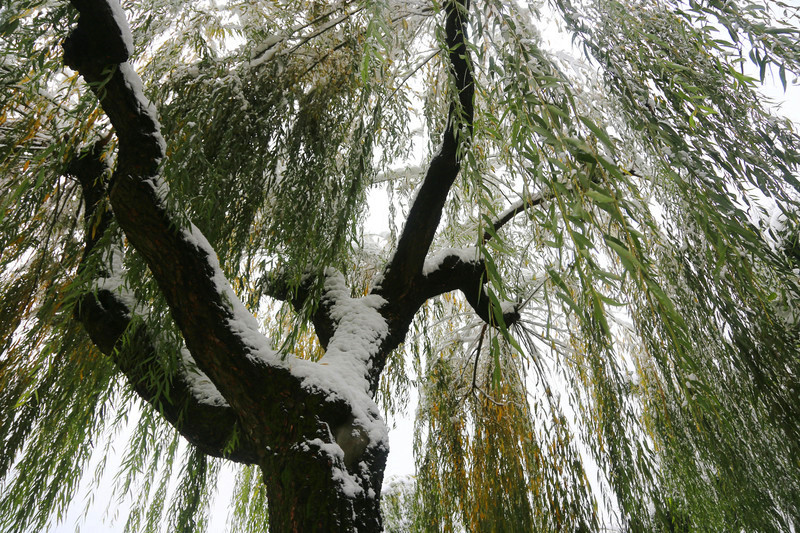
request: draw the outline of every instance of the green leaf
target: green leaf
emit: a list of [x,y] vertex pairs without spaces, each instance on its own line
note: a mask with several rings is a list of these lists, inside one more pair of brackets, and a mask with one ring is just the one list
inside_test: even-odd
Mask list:
[[600,295],[594,288],[591,288],[592,298],[593,298],[592,309],[593,316],[596,322],[600,325],[603,332],[606,336],[610,336],[611,334],[610,328],[606,318],[604,309]]
[[784,92],[786,92],[787,87],[786,72],[785,63],[780,64],[779,72],[779,76]]
[[640,271],[645,271],[644,267],[632,252],[620,241],[614,237],[605,234],[604,239],[607,245],[615,251],[620,259],[625,269],[629,271],[633,275],[635,280]]
[[597,290],[596,295],[601,301],[605,303],[613,306],[620,307],[626,306],[627,305],[617,300],[610,297],[604,295]]
[[588,117],[584,116],[579,116],[580,120],[588,127],[597,138],[601,140],[606,147],[610,150],[612,154],[616,154],[616,149],[614,144],[603,129],[599,127]]
[[571,233],[573,239],[578,247],[584,249],[590,249],[594,248],[594,243],[584,235],[577,231]]
[[598,204],[615,204],[615,199],[608,195],[593,189],[589,189],[584,192],[588,196]]

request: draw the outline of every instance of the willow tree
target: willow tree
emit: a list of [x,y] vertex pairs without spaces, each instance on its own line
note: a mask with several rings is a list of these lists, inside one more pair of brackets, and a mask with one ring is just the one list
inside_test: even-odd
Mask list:
[[[772,75],[786,86],[800,71],[799,10],[778,2],[555,0],[547,6],[486,0],[405,1],[193,2],[174,0],[13,0],[0,6],[0,169],[0,288],[0,527],[5,531],[38,530],[65,511],[98,443],[138,416],[117,481],[119,492],[137,492],[126,530],[196,531],[207,523],[209,498],[222,462],[241,464],[231,504],[233,531],[381,531],[381,504],[389,531],[596,531],[608,526],[633,531],[784,531],[800,527],[800,356],[797,253],[800,141],[790,122],[771,116],[757,86]],[[385,417],[403,411],[411,388],[417,389],[415,482],[382,490],[389,445]],[[363,225],[370,188],[390,194],[390,232],[376,239]],[[539,32],[555,20],[583,55],[548,51]]]

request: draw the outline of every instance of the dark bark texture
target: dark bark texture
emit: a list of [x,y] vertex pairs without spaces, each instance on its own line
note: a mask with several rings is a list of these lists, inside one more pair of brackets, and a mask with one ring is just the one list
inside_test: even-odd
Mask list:
[[[80,274],[99,281],[109,276],[92,261],[96,246],[115,218],[133,248],[145,259],[197,366],[207,375],[226,402],[222,405],[210,405],[195,398],[190,380],[179,372],[168,376],[158,363],[156,338],[119,294],[107,289],[87,290],[75,313],[96,345],[114,361],[133,389],[203,453],[261,467],[268,493],[270,530],[278,532],[348,531],[381,532],[380,493],[388,448],[383,440],[366,437],[364,415],[351,400],[321,385],[308,386],[288,365],[254,357],[257,348],[236,328],[237,310],[220,279],[216,258],[196,228],[182,228],[159,194],[161,161],[166,155],[155,112],[138,88],[140,81],[127,62],[128,52],[109,0],[71,0],[80,13],[79,23],[64,44],[64,62],[82,75],[108,115],[119,143],[116,165],[110,177],[101,155],[106,138],[76,159],[68,171],[81,182],[85,202],[86,246]],[[459,289],[481,318],[491,324],[495,314],[485,290],[486,274],[483,261],[446,256],[432,272],[423,270],[450,189],[461,167],[461,153],[469,147],[473,117],[473,78],[466,42],[467,6],[459,0],[445,2],[445,40],[455,92],[440,150],[431,161],[393,255],[383,273],[382,282],[370,292],[386,301],[378,311],[389,327],[364,365],[365,403],[375,395],[388,354],[402,343],[414,316],[427,299]],[[335,342],[338,324],[330,315],[336,299],[324,295],[312,320],[323,348]],[[270,286],[273,297],[290,301],[295,308],[302,308],[313,281],[291,292],[277,275]],[[169,386],[169,394],[160,394],[152,384],[154,375]],[[508,326],[519,317],[514,311],[503,316]]]

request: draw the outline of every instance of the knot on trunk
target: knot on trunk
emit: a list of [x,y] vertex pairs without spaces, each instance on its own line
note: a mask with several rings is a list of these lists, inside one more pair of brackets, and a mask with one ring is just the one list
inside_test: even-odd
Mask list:
[[349,471],[358,461],[362,456],[370,442],[369,437],[364,429],[355,423],[355,417],[349,416],[345,422],[334,428],[333,435],[336,442],[344,453],[344,462]]

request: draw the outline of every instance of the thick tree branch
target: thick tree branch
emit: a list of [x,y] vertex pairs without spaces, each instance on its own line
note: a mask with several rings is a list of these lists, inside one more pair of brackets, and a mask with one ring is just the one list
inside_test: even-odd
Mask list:
[[[289,390],[300,392],[300,385],[287,368],[265,364],[255,355],[266,343],[252,317],[243,307],[222,274],[214,251],[197,228],[182,229],[179,221],[169,213],[162,195],[159,165],[166,152],[155,110],[143,94],[140,79],[126,60],[130,51],[130,43],[126,41],[127,24],[116,0],[71,0],[81,14],[77,27],[64,44],[66,63],[80,72],[95,93],[115,129],[119,142],[117,166],[112,179],[109,196],[116,217],[130,242],[146,261],[199,368],[207,374],[226,400],[244,420],[249,431],[254,431],[273,418],[277,391],[269,383],[278,380]],[[259,442],[260,448],[266,449],[266,442]],[[263,440],[268,430],[259,433]]]
[[[200,231],[193,226],[187,228],[167,209],[159,167],[166,152],[155,110],[144,95],[140,79],[130,65],[117,55],[109,59],[104,50],[95,48],[111,38],[122,42],[127,24],[116,0],[71,0],[81,13],[74,35],[65,42],[65,60],[84,77],[110,119],[119,140],[117,163],[108,194],[114,214],[130,243],[145,260],[169,306],[172,315],[198,368],[207,376],[240,420],[244,435],[258,455],[258,466],[279,485],[287,456],[299,456],[297,444],[313,441],[340,445],[344,459],[321,454],[317,476],[329,484],[338,485],[348,464],[382,464],[386,457],[385,426],[380,422],[377,406],[355,382],[363,377],[353,370],[366,366],[367,360],[354,359],[347,334],[337,343],[337,357],[331,357],[329,347],[325,366],[291,357],[283,358],[272,350],[252,314],[244,307],[225,278],[214,251]],[[324,493],[346,509],[356,505],[375,505],[376,500],[363,497],[372,490],[378,494],[384,468],[363,472],[355,467],[346,474],[358,479],[363,489],[355,504],[347,490]],[[354,448],[343,443],[355,432],[366,445]],[[102,39],[95,35],[96,26],[111,29]],[[365,339],[364,351],[373,350],[375,339]],[[340,428],[351,426],[353,430],[339,437]],[[105,43],[112,50],[123,46]]]
[[[294,310],[299,314],[304,312],[304,307],[308,304],[308,300],[313,296],[315,287],[319,281],[314,277],[308,276],[303,278],[299,284],[294,284],[280,273],[272,273],[264,278],[262,288],[265,295],[280,301],[289,302]],[[326,349],[329,341],[335,330],[335,323],[330,314],[330,303],[323,299],[312,312],[311,319],[321,346]]]
[[[165,376],[163,368],[158,365],[155,344],[144,324],[140,322],[131,327],[131,311],[118,293],[106,289],[99,289],[83,295],[76,309],[76,315],[99,350],[110,357],[139,396],[152,405],[190,442],[206,454],[248,464],[254,464],[258,458],[251,442],[238,429],[238,418],[229,406],[204,403],[196,399],[192,386],[183,375]],[[104,205],[106,190],[104,179],[108,169],[102,158],[103,147],[111,137],[107,137],[97,143],[86,153],[72,161],[67,172],[78,179],[84,194],[85,248],[78,272],[80,278],[89,267],[89,256],[110,225],[113,215]],[[170,385],[167,393],[160,392],[154,379],[158,376]]]
[[423,275],[417,284],[419,288],[419,297],[423,302],[428,299],[455,290],[460,290],[476,313],[487,324],[496,326],[498,321],[495,314],[498,310],[503,317],[504,325],[509,326],[519,319],[519,314],[516,308],[511,303],[496,311],[485,287],[488,280],[484,260],[476,258],[465,258],[462,250],[449,253],[441,251],[435,265],[430,268],[425,268]]
[[412,205],[404,228],[399,238],[397,248],[384,274],[381,293],[388,295],[402,295],[413,279],[420,273],[440,220],[448,193],[460,169],[461,153],[465,146],[465,141],[471,134],[474,112],[473,102],[474,90],[471,66],[466,45],[466,30],[467,22],[466,5],[463,0],[448,0],[445,4],[446,19],[444,40],[447,48],[457,99],[450,105],[447,126],[443,134],[442,145],[431,161],[422,184]]
[[508,327],[518,321],[520,317],[517,306],[511,303],[500,302],[500,309],[496,309],[485,287],[488,280],[484,261],[477,257],[477,250],[472,249],[466,258],[463,250],[452,250],[451,253],[439,252],[434,260],[426,264],[421,273],[409,283],[408,291],[402,299],[381,309],[391,329],[372,361],[370,372],[370,383],[372,394],[376,392],[380,382],[380,375],[389,353],[397,348],[403,341],[413,318],[418,310],[427,300],[454,290],[460,290],[476,313],[484,322],[495,327],[499,326],[496,312],[502,314],[504,324]]

